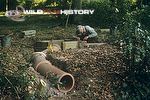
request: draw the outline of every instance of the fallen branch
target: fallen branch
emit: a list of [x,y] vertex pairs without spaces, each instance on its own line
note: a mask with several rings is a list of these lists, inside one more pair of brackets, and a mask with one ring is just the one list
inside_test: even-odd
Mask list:
[[18,99],[20,99],[20,98],[17,91],[13,85],[10,81],[5,75],[4,77],[11,85],[15,91],[17,95]]

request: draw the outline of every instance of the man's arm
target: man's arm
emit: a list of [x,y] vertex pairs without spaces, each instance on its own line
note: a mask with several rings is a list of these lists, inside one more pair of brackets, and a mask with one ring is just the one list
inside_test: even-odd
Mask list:
[[74,38],[78,40],[79,42],[80,38],[81,34],[82,35],[79,31],[78,29],[73,37]]
[[73,38],[80,39],[79,37],[75,36],[73,36]]
[[72,37],[78,41],[80,41],[80,37],[74,35],[74,36]]

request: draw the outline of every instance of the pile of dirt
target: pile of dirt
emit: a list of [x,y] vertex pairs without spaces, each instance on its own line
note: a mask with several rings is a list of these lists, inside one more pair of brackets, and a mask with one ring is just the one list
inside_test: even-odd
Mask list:
[[75,86],[71,93],[64,99],[66,99],[68,98],[69,100],[74,98],[75,99],[80,98],[81,100],[85,100],[90,98],[91,100],[100,99],[100,100],[107,99],[111,100],[115,98],[113,91],[114,86],[118,86],[120,83],[120,79],[115,77],[116,75],[120,75],[124,73],[125,69],[125,65],[123,62],[123,56],[122,52],[121,52],[110,45],[106,44],[98,46],[91,48],[66,50],[61,52],[57,52],[49,53],[48,58],[53,65],[57,66],[61,69],[66,71],[72,74],[75,78]]
[[26,67],[25,65],[27,64],[27,60],[29,60],[31,55],[33,52],[32,46],[31,42],[32,42],[30,38],[22,39],[18,39],[17,37],[13,36],[11,38],[11,43],[10,47],[9,45],[5,47],[1,48],[0,49],[2,52],[0,53],[1,55],[1,66],[2,64],[5,68],[3,69],[4,73],[4,74],[8,75],[12,75],[10,74],[13,73],[17,71],[18,71],[19,68]]
[[[33,48],[34,38],[24,38],[12,37],[11,45],[6,47],[0,48],[1,53],[0,54],[0,99],[6,100],[10,99],[9,100],[15,99],[17,100],[24,99],[28,99],[28,100],[37,98],[40,99],[56,97],[62,97],[64,94],[59,91],[55,88],[51,86],[51,84],[46,78],[42,76],[37,72],[35,71],[30,62],[31,57],[33,52],[34,52]],[[41,87],[39,90],[39,86],[41,81],[39,80],[43,80],[45,82],[46,86],[41,90]]]

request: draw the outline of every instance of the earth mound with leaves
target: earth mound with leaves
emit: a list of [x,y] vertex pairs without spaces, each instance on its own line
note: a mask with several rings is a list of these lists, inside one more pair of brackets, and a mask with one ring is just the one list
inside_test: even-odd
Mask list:
[[123,74],[126,68],[124,63],[123,62],[123,57],[124,59],[122,52],[121,52],[110,45],[106,44],[102,44],[104,45],[96,46],[90,48],[66,50],[61,52],[57,52],[49,53],[48,56],[49,61],[52,62],[53,65],[57,66],[61,69],[66,71],[72,74],[75,78],[75,86],[71,93],[64,99],[76,99],[77,97],[83,100],[85,100],[90,98],[91,100],[100,99],[100,100],[104,99],[108,99],[110,100],[115,98],[115,92],[113,91],[114,87],[118,87],[121,82],[118,81],[122,80],[117,77],[122,74]]

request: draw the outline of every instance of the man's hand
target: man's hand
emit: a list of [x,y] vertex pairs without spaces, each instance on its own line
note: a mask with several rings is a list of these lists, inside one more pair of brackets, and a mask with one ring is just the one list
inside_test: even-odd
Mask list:
[[87,41],[88,37],[89,36],[84,37],[83,41],[84,40],[85,41]]
[[75,36],[72,36],[79,41],[80,41],[80,38]]

